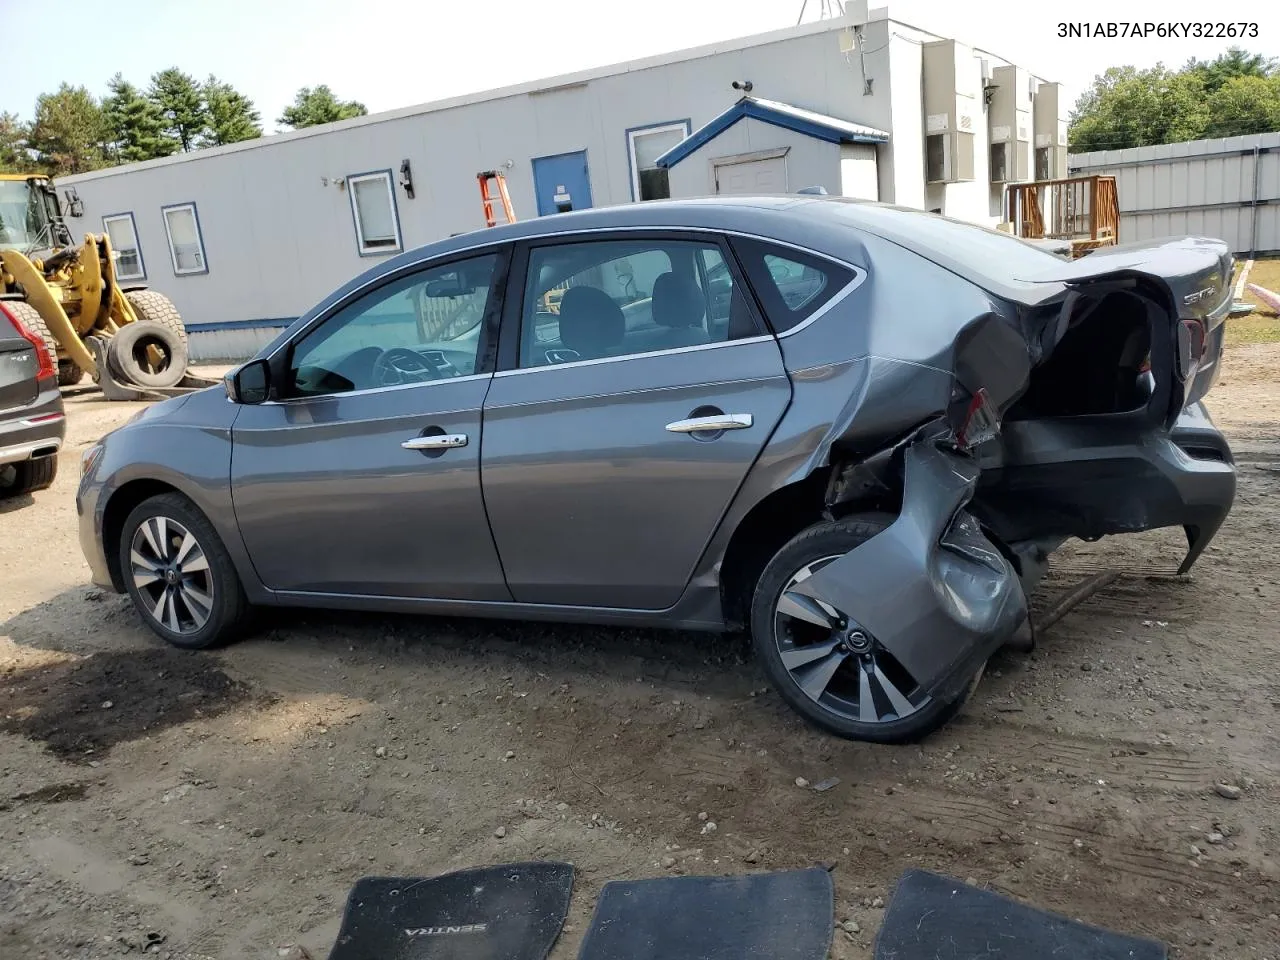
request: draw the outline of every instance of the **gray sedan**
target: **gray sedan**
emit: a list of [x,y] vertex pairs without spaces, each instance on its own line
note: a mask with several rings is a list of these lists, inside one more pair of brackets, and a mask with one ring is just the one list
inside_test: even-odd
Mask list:
[[566,214],[452,238],[391,259],[336,291],[217,388],[158,404],[85,452],[78,500],[82,544],[97,583],[131,595],[143,620],[168,642],[203,648],[235,637],[251,604],[330,607],[750,632],[761,666],[784,698],[807,719],[841,736],[891,743],[924,736],[956,712],[990,655],[1026,625],[1028,594],[1063,541],[1174,525],[1187,530],[1189,568],[1228,514],[1236,485],[1231,453],[1200,402],[1217,376],[1233,261],[1221,241],[1188,238],[1102,250],[1074,263],[1001,233],[904,208],[795,196],[656,202]]

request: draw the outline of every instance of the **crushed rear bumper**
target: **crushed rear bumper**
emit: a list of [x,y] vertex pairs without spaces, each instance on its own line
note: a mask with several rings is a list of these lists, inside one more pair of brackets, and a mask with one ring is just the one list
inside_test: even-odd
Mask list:
[[1056,534],[1087,539],[1174,526],[1185,528],[1189,548],[1179,572],[1189,571],[1231,511],[1236,489],[1236,469],[1227,440],[1211,421],[1202,403],[1186,406],[1170,430],[1135,431],[1121,423],[1112,431],[1094,422],[1076,422],[1071,419],[1006,422],[1002,428],[1003,456],[1000,467],[984,471],[975,512],[1008,543]]
[[964,509],[973,495],[979,474],[977,463],[932,441],[921,440],[904,449],[904,487],[901,513],[889,527],[844,556],[828,564],[792,589],[846,612],[894,657],[931,696],[951,700],[962,693],[980,665],[1015,633],[1027,617],[1027,606],[1017,572]]

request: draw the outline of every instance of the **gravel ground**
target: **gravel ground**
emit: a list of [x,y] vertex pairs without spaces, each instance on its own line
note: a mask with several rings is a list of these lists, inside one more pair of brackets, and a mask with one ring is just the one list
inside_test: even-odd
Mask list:
[[[1181,557],[1179,535],[1163,532],[1073,546],[1059,556],[1038,606],[1092,571],[1116,567],[1125,575],[1052,628],[1034,654],[999,656],[963,715],[922,746],[888,748],[846,743],[805,728],[768,688],[738,638],[496,622],[287,612],[267,616],[254,638],[215,654],[181,654],[154,641],[122,598],[90,588],[75,536],[74,488],[80,449],[140,406],[103,403],[85,389],[69,389],[70,435],[56,487],[0,507],[0,958],[270,958],[294,943],[323,958],[333,941],[347,890],[363,874],[428,875],[469,865],[540,858],[570,859],[580,870],[569,921],[552,957],[574,957],[601,885],[610,879],[825,865],[834,869],[838,921],[833,957],[869,959],[885,901],[904,868],[930,867],[1092,923],[1166,940],[1177,958],[1280,958],[1280,876],[1274,854],[1280,834],[1279,562],[1274,548],[1280,528],[1280,344],[1233,348],[1211,406],[1239,453],[1241,488],[1233,516],[1190,579],[1169,575]],[[796,785],[834,777],[840,784],[822,792]]]

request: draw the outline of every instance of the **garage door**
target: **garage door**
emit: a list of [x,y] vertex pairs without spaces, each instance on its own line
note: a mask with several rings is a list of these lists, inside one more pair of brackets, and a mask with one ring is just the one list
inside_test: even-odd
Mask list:
[[781,156],[745,162],[715,164],[716,194],[734,195],[787,192],[785,157]]

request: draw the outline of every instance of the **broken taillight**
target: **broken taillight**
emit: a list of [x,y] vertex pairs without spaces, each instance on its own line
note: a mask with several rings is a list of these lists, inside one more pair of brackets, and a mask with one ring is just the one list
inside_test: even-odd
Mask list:
[[9,320],[20,336],[27,340],[32,346],[36,355],[38,364],[36,378],[38,382],[51,378],[56,378],[57,374],[55,363],[45,342],[19,320],[18,316],[0,301],[0,310]]
[[997,436],[999,432],[999,415],[985,388],[980,388],[973,396],[967,409],[964,420],[956,435],[958,446],[965,450],[972,449]]
[[1203,323],[1197,319],[1185,319],[1180,322],[1177,334],[1179,378],[1186,381],[1195,373],[1200,361],[1204,355],[1206,343],[1206,332]]

